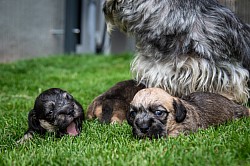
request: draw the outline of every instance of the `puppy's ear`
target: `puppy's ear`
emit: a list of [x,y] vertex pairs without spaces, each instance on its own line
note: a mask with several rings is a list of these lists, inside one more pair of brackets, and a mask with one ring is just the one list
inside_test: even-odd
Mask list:
[[29,128],[27,132],[27,133],[29,132],[31,133],[37,131],[35,132],[41,133],[42,127],[41,128],[39,120],[36,116],[36,112],[34,109],[30,111],[28,117],[28,122]]
[[174,98],[173,103],[173,107],[175,111],[175,119],[177,123],[179,123],[183,121],[185,119],[187,111],[185,107],[180,100],[176,101]]

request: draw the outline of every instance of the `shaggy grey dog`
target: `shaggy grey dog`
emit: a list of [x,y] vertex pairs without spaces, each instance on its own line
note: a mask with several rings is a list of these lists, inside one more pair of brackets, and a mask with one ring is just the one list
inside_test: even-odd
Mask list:
[[225,96],[238,103],[243,104],[247,102],[249,97],[248,86],[250,63],[250,27],[235,16],[235,14],[227,8],[221,5],[215,0],[105,0],[103,9],[109,30],[116,27],[127,34],[135,37],[136,41],[136,55],[132,63],[131,68],[132,72],[137,83],[141,83],[148,87],[158,87],[162,88],[172,95],[179,97],[198,91],[218,93]]
[[134,71],[137,81],[145,84],[149,87],[161,87],[174,96],[179,96],[197,91],[208,91],[231,95],[233,99],[241,103],[245,103],[248,98],[248,93],[247,82],[249,77],[250,47],[250,28],[240,20],[228,9],[218,4],[217,0],[107,0],[104,5],[104,12],[109,26],[114,25],[124,32],[135,36],[137,43],[137,55],[132,65],[132,70]]

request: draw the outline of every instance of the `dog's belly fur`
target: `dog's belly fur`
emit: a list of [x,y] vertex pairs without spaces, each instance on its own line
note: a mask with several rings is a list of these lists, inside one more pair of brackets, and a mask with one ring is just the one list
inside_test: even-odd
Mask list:
[[183,56],[177,59],[179,60],[172,59],[162,60],[164,59],[159,60],[153,55],[144,55],[139,53],[135,58],[132,64],[132,71],[136,80],[141,83],[145,84],[147,88],[148,87],[159,87],[164,89],[173,96],[182,97],[183,95],[187,95],[193,92],[202,91],[209,92],[218,93],[227,97],[239,103],[246,103],[248,99],[248,90],[247,82],[249,78],[248,71],[240,66],[242,65],[236,63],[234,64],[225,61],[212,63],[208,60],[203,58],[188,56]]

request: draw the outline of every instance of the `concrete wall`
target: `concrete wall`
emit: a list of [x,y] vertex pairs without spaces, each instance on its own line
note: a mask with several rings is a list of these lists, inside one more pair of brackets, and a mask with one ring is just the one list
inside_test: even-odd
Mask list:
[[[6,62],[18,59],[29,58],[59,54],[63,53],[64,49],[65,8],[65,0],[0,0],[0,62]],[[117,31],[112,33],[111,39],[107,38],[107,43],[112,43],[105,45],[104,52],[109,53],[120,53],[134,50],[134,39],[127,39],[125,35]],[[250,0],[218,0],[223,4],[230,7],[233,10],[246,22],[250,23]],[[100,23],[96,22],[96,30],[95,34],[91,35],[96,43],[100,43],[98,36],[102,36],[102,32],[99,24],[104,25],[103,21]],[[83,47],[86,43],[83,42],[86,36],[82,35],[82,43],[77,47]],[[102,14],[101,7],[99,5],[97,14]],[[105,0],[87,0],[99,3]],[[86,52],[86,50],[80,50],[78,53]],[[86,0],[82,0],[83,5]],[[86,23],[82,27],[86,27]],[[83,35],[83,30],[80,31]]]
[[249,11],[250,5],[250,0],[219,0],[219,2],[223,5],[227,6],[228,7],[240,17],[244,22],[249,23],[250,23],[250,9]]
[[237,1],[236,2],[236,12],[239,16],[241,19],[250,24],[250,0],[239,0]]
[[127,52],[131,52],[135,50],[135,43],[133,38],[127,38],[126,35],[118,31],[117,29],[112,32],[111,37],[107,32],[105,27],[106,25],[104,15],[102,9],[103,1],[99,0],[82,0],[81,21],[81,41],[77,46],[77,53],[89,53],[96,54],[94,53],[111,54],[117,54]]
[[[9,61],[16,59],[29,58],[39,56],[54,54],[58,54],[63,53],[63,38],[62,31],[64,27],[64,0],[0,0],[0,62],[4,62]],[[53,29],[59,29],[59,31],[53,31]],[[54,33],[60,33],[58,34],[52,34]]]

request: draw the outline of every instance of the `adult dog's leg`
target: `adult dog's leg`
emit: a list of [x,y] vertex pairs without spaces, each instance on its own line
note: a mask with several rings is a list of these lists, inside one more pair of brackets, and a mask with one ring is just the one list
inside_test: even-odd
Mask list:
[[122,123],[126,118],[126,113],[129,109],[130,102],[131,102],[134,96],[137,92],[145,87],[144,85],[140,84],[133,80],[126,80],[128,81],[123,81],[118,83],[112,87],[104,93],[99,96],[95,98],[89,106],[87,111],[87,115],[88,119],[92,119],[97,118],[102,122],[109,123],[116,123],[114,122]]

